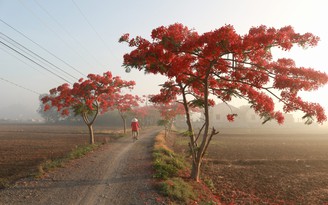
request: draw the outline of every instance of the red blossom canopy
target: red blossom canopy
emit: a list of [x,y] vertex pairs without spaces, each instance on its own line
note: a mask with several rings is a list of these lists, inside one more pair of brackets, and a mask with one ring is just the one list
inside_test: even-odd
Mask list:
[[[166,27],[162,26],[153,30],[151,34],[152,42],[140,37],[129,39],[129,34],[125,34],[120,38],[120,42],[128,42],[130,47],[136,47],[129,53],[124,55],[124,64],[128,70],[132,68],[143,70],[147,73],[159,73],[168,77],[169,81],[163,84],[161,95],[156,97],[154,101],[167,101],[173,100],[183,92],[192,95],[196,100],[192,102],[214,103],[209,100],[205,100],[205,96],[213,95],[225,102],[229,101],[234,97],[246,99],[252,107],[264,120],[275,119],[281,124],[284,118],[281,112],[275,110],[274,97],[284,104],[283,112],[291,112],[297,110],[303,111],[308,118],[316,117],[317,121],[321,123],[326,120],[323,108],[317,103],[304,102],[298,95],[299,91],[314,91],[328,82],[328,75],[310,68],[297,67],[292,59],[283,59],[273,60],[271,48],[276,47],[288,52],[295,44],[304,48],[318,45],[319,38],[310,33],[300,34],[295,32],[292,27],[288,26],[278,29],[261,26],[251,28],[247,34],[239,36],[231,25],[226,25],[216,30],[200,34],[178,23],[177,23]],[[229,120],[233,120],[234,115],[228,115]]]
[[135,81],[127,81],[123,80],[118,76],[113,77],[111,72],[105,72],[103,75],[89,74],[87,80],[81,79],[70,88],[70,84],[64,84],[54,89],[50,90],[50,95],[46,96],[41,99],[45,106],[45,111],[52,106],[57,107],[59,112],[60,110],[63,115],[69,115],[71,108],[76,114],[80,114],[84,112],[90,112],[97,111],[106,112],[108,108],[113,106],[115,101],[114,100],[118,95],[123,87],[132,89],[135,84]]

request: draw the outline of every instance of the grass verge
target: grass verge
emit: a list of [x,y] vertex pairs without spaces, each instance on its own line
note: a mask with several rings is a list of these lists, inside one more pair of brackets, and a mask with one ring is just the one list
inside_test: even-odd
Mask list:
[[173,204],[189,204],[189,202],[195,198],[195,194],[192,187],[186,182],[181,178],[179,177],[179,173],[187,168],[187,164],[185,162],[182,157],[173,152],[166,144],[165,135],[161,132],[155,139],[153,154],[153,166],[155,171],[154,178],[158,179],[159,183],[157,186],[159,193],[166,197],[168,197]]
[[[168,138],[168,141],[165,138],[164,133],[160,133],[155,139],[153,154],[154,177],[159,180],[157,187],[160,194],[168,198],[171,204],[192,204],[211,205],[220,204],[219,200],[212,193],[210,189],[211,185],[210,180],[206,180],[199,183],[192,180],[187,177],[190,170],[190,163],[181,155],[176,153],[169,147],[168,142],[173,140]],[[178,133],[170,133],[174,135]]]
[[8,179],[2,178],[0,178],[0,189],[4,188],[9,187],[9,183]]
[[101,144],[99,143],[97,144],[89,145],[83,145],[77,146],[70,152],[65,156],[60,158],[51,159],[47,159],[47,160],[42,162],[39,164],[35,164],[35,167],[31,168],[24,173],[15,174],[15,175],[8,177],[0,177],[0,189],[8,188],[14,184],[14,182],[22,178],[31,177],[42,177],[45,173],[50,171],[55,168],[64,166],[64,164],[71,160],[75,159],[80,158],[89,152],[90,152],[98,148]]
[[99,143],[94,144],[82,145],[78,146],[65,156],[66,157],[55,159],[51,159],[47,160],[39,165],[38,170],[38,172],[36,176],[39,177],[43,175],[45,173],[55,168],[59,167],[63,167],[64,164],[71,160],[75,159],[80,158],[83,156],[99,147],[101,144]]
[[[104,142],[100,143],[91,144],[83,145],[78,146],[70,152],[64,157],[63,158],[51,159],[47,160],[41,164],[40,164],[38,168],[38,172],[36,176],[42,176],[44,173],[49,171],[57,167],[63,167],[64,164],[71,160],[75,159],[80,158],[89,152],[90,152],[96,149],[102,144],[108,143],[108,139],[106,138]],[[101,130],[103,131],[98,131],[95,133],[102,134],[109,134],[111,135],[110,139],[114,139],[115,140],[127,136],[127,134],[124,134],[122,130],[119,130],[115,132],[113,132],[110,130]]]

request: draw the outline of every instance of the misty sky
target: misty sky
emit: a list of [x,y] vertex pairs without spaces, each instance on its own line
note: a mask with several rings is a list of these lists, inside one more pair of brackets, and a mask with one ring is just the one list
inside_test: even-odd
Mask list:
[[[92,73],[101,74],[108,70],[126,80],[135,80],[137,84],[133,92],[140,95],[157,93],[159,89],[158,84],[162,83],[164,78],[159,76],[150,75],[134,70],[127,74],[121,66],[123,61],[122,55],[131,49],[125,44],[118,44],[118,38],[125,33],[129,33],[133,36],[139,35],[149,39],[151,30],[162,25],[166,26],[178,22],[201,33],[216,29],[226,24],[232,24],[238,33],[244,34],[253,26],[265,25],[278,28],[288,25],[292,25],[297,33],[311,32],[321,38],[318,47],[306,49],[293,49],[288,53],[279,52],[276,57],[284,56],[293,58],[298,66],[311,67],[315,69],[327,72],[326,53],[328,49],[328,31],[325,20],[328,19],[327,4],[324,0],[290,0],[286,1],[280,0],[269,1],[263,0],[233,0],[229,1],[217,0],[207,0],[203,1],[191,0],[138,0],[115,1],[106,0],[42,0],[0,0],[0,41],[13,46],[13,40],[34,52],[64,71],[64,73],[56,68],[52,69],[50,65],[41,65],[52,70],[57,76],[23,57],[4,45],[0,43],[0,118],[9,117],[13,118],[22,117],[35,113],[39,105],[39,94],[47,93],[51,89],[65,82],[62,78],[73,82],[87,74]],[[314,93],[301,93],[304,98],[313,102],[319,102],[328,110],[327,86]],[[22,33],[44,48],[41,48],[20,34]],[[238,105],[236,100],[233,105]]]

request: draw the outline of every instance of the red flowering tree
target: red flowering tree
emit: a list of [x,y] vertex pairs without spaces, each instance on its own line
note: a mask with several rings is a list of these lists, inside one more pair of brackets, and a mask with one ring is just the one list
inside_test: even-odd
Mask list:
[[[284,118],[281,112],[275,110],[274,98],[284,103],[283,112],[289,112],[300,110],[304,112],[304,117],[309,123],[315,118],[320,123],[326,120],[323,108],[318,104],[303,101],[298,95],[299,91],[313,91],[326,84],[328,80],[327,74],[316,71],[311,68],[297,67],[292,59],[281,59],[273,60],[271,49],[275,47],[288,52],[295,44],[303,48],[317,46],[319,38],[310,33],[300,34],[295,32],[290,25],[279,29],[264,26],[252,27],[246,35],[238,35],[232,25],[226,25],[218,29],[201,34],[178,23],[166,27],[162,26],[153,30],[151,34],[152,41],[139,37],[129,39],[129,34],[125,34],[120,38],[120,42],[126,42],[135,49],[124,55],[124,65],[127,71],[133,68],[143,70],[147,73],[161,74],[166,76],[170,79],[162,85],[161,93],[151,100],[159,102],[168,102],[176,99],[180,95],[185,109],[190,141],[189,145],[192,155],[192,166],[191,177],[198,181],[200,174],[200,166],[205,152],[213,136],[218,133],[215,129],[209,127],[209,109],[214,103],[212,96],[226,102],[230,101],[233,97],[244,98],[258,114],[262,117],[264,122],[274,119],[279,123],[283,123]],[[205,119],[204,124],[199,133],[195,135],[190,118],[190,107],[199,107],[203,109]],[[232,122],[235,115],[232,113],[226,117]]]
[[164,126],[165,130],[165,138],[170,131],[171,131],[175,117],[179,115],[183,115],[185,114],[185,110],[182,104],[180,103],[175,102],[171,102],[171,103],[166,104],[160,103],[162,104],[155,104],[155,108],[159,111],[162,119],[160,120],[159,120],[158,124]]
[[127,88],[132,89],[135,84],[135,81],[123,81],[119,76],[113,77],[111,72],[106,72],[102,75],[89,74],[86,80],[81,78],[78,82],[74,83],[73,88],[68,84],[64,84],[56,88],[50,89],[50,94],[46,96],[41,99],[43,104],[45,104],[45,111],[53,107],[57,107],[57,111],[61,113],[63,116],[67,115],[71,112],[74,112],[75,115],[81,115],[86,125],[88,126],[90,139],[89,141],[91,145],[95,142],[94,137],[93,130],[92,126],[98,115],[98,113],[102,113],[107,111],[111,107],[114,105],[114,98],[116,98],[121,91],[122,88]]
[[123,121],[124,130],[124,134],[126,134],[126,119],[128,115],[129,111],[130,113],[134,107],[138,107],[139,106],[139,102],[142,102],[141,98],[139,96],[135,95],[127,94],[123,95],[117,94],[115,98],[114,99],[114,104],[113,109],[117,109]]
[[132,115],[133,115],[141,119],[143,120],[141,121],[145,121],[145,120],[149,114],[149,110],[148,107],[144,106],[139,106],[141,107],[136,107],[135,109],[131,110]]
[[157,122],[157,121],[160,117],[158,112],[156,108],[153,106],[146,105],[146,106],[137,107],[132,110],[131,112],[133,115],[138,117],[138,118],[142,120],[138,122],[143,126],[154,125],[157,125],[153,122]]

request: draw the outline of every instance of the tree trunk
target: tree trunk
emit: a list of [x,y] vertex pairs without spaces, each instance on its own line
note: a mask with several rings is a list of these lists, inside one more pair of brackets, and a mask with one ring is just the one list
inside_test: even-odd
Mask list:
[[94,144],[95,142],[94,136],[93,127],[92,125],[88,124],[89,134],[89,142],[90,144]]
[[121,117],[123,122],[124,134],[126,134],[126,118],[123,113],[119,111]]
[[209,144],[211,141],[213,136],[219,133],[217,132],[213,126],[210,136],[206,138],[206,141],[205,146],[200,146],[198,152],[197,151],[197,156],[195,160],[193,160],[191,174],[191,178],[198,182],[200,181],[201,166],[203,159],[205,153],[207,149]]
[[194,160],[192,164],[191,174],[191,178],[195,180],[197,182],[199,182],[200,181],[201,165],[202,158],[200,158],[195,160]]
[[124,125],[124,134],[126,134],[126,119],[124,117],[123,121]]
[[196,162],[197,157],[197,142],[196,142],[194,134],[192,125],[191,120],[189,109],[185,92],[185,87],[183,87],[180,83],[180,89],[183,90],[182,95],[183,99],[183,103],[185,111],[186,117],[186,121],[188,128],[188,135],[190,140],[189,145],[190,150],[192,158],[192,166],[191,173],[190,177],[196,181],[200,180],[199,179],[200,171],[200,164]]
[[[209,127],[209,111],[208,100],[209,90],[208,79],[209,73],[207,73],[205,77],[204,84],[204,109],[205,125],[203,133],[203,137],[200,145],[198,146],[196,141],[194,145],[190,145],[193,146],[190,148],[194,149],[193,160],[192,168],[191,173],[191,178],[196,181],[199,182],[201,170],[201,164],[204,154],[212,136],[208,137]],[[196,140],[197,142],[198,137],[197,136]]]
[[94,122],[97,117],[98,113],[98,108],[94,115],[92,120],[90,121],[88,117],[87,113],[83,112],[85,113],[82,113],[82,117],[85,123],[88,127],[89,133],[89,142],[90,144],[94,144],[95,142],[93,128],[92,126]]
[[165,130],[164,140],[165,139],[167,139],[167,128],[166,125],[164,130]]

